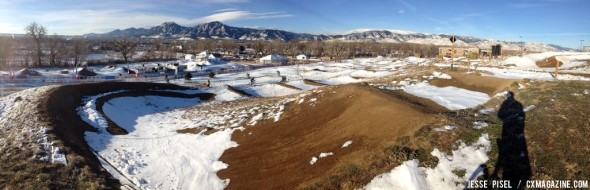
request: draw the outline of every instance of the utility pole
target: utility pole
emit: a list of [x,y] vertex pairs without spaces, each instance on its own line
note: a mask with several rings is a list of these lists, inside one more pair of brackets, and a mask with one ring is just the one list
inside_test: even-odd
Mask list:
[[524,55],[523,54],[523,48],[524,44],[523,43],[522,36],[518,36],[520,37],[520,56]]
[[583,44],[584,40],[580,40],[581,47],[580,48],[580,52],[583,52]]

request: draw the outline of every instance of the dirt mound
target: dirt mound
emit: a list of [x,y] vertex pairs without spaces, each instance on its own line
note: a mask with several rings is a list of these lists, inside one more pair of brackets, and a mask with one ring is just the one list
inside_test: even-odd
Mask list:
[[430,84],[440,87],[454,86],[459,88],[463,88],[468,90],[482,92],[492,96],[498,93],[503,91],[508,88],[517,80],[502,79],[498,78],[482,76],[471,74],[467,74],[456,72],[447,72],[447,74],[451,75],[453,79],[442,79],[438,78],[431,81],[430,80]]
[[[223,179],[228,178],[232,180],[227,189],[257,189],[261,187],[272,189],[291,189],[305,187],[321,179],[327,178],[349,164],[355,164],[361,166],[369,159],[395,143],[399,137],[410,136],[420,128],[434,121],[438,112],[445,112],[446,109],[429,100],[418,98],[401,92],[385,91],[363,85],[357,84],[324,88],[324,92],[306,97],[302,104],[293,103],[287,106],[284,114],[278,122],[266,121],[260,123],[254,127],[248,127],[243,132],[236,131],[232,137],[240,146],[227,150],[220,159],[229,165],[228,169],[219,171],[218,175]],[[334,155],[321,158],[314,164],[310,164],[311,157],[318,157],[321,152],[326,153],[330,152]],[[341,148],[346,141],[353,141],[349,147]]]
[[[53,127],[53,132],[64,144],[67,150],[66,155],[68,155],[69,164],[80,166],[89,166],[89,172],[111,180],[106,184],[99,184],[102,186],[107,186],[111,188],[118,188],[119,183],[111,177],[109,173],[104,170],[96,157],[91,150],[84,139],[84,132],[97,130],[82,120],[78,114],[76,109],[82,104],[82,99],[86,96],[91,96],[108,92],[123,90],[162,90],[166,89],[177,90],[184,90],[189,88],[170,84],[142,83],[106,82],[104,83],[95,83],[89,84],[69,85],[57,87],[49,91],[45,97],[40,102],[38,106],[39,114],[49,125]],[[69,179],[72,176],[62,176]],[[82,183],[95,183],[93,182],[79,182]],[[59,181],[61,179],[58,178],[53,180]]]
[[544,68],[555,68],[557,63],[558,64],[560,65],[558,66],[562,66],[563,64],[563,62],[557,60],[555,56],[553,56],[542,60],[536,61],[536,65],[539,67]]
[[26,69],[22,69],[16,72],[16,76],[41,76],[41,74],[37,71],[31,69],[25,68]]
[[77,74],[80,76],[86,77],[90,76],[94,76],[98,75],[94,72],[86,68],[81,69],[80,72],[79,70]]

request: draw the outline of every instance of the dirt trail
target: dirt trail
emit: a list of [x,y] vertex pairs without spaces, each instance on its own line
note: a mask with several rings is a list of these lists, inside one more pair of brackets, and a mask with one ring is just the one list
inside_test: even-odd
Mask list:
[[236,93],[242,96],[250,97],[254,97],[254,96],[244,91],[233,86],[227,85],[228,90],[232,92]]
[[[108,82],[104,83],[98,83],[60,86],[48,91],[38,105],[39,114],[53,129],[53,134],[62,141],[67,150],[66,154],[68,157],[69,165],[85,166],[89,166],[89,172],[108,179],[108,183],[100,185],[112,188],[118,188],[120,184],[112,178],[110,174],[104,170],[84,139],[84,132],[97,130],[82,120],[78,114],[76,109],[82,104],[82,99],[86,96],[91,96],[113,91],[124,90],[163,90],[167,89],[174,90],[184,90],[190,88],[169,84],[142,83]],[[69,180],[72,176],[61,176],[53,179],[57,181],[64,180]],[[94,182],[79,182],[82,183],[96,183]]]
[[303,90],[299,88],[288,84],[283,82],[279,82],[281,83],[278,83],[278,85],[288,88],[296,90]]
[[313,81],[315,80],[304,79],[303,82],[308,85],[319,86],[325,86],[327,85],[319,82]]
[[491,77],[481,76],[471,74],[467,74],[456,72],[445,72],[453,77],[450,79],[440,79],[438,78],[431,81],[430,80],[430,84],[440,87],[453,86],[466,89],[468,90],[482,92],[492,96],[509,88],[516,80],[503,79]]
[[[313,97],[305,97],[306,100],[317,98],[314,102],[306,101],[301,104],[294,103],[287,106],[285,113],[278,122],[264,121],[253,127],[249,127],[243,132],[236,131],[232,137],[240,146],[227,150],[219,160],[229,164],[228,168],[217,173],[223,179],[232,179],[227,189],[258,189],[262,186],[266,189],[287,189],[302,188],[330,175],[347,165],[352,163],[361,166],[370,158],[392,145],[398,137],[410,136],[423,126],[434,121],[438,112],[443,112],[447,110],[431,101],[398,92],[384,91],[367,86],[357,84],[324,88],[324,92]],[[334,155],[319,159],[314,165],[310,164],[311,157],[316,157],[323,152],[332,152]],[[348,148],[340,148],[348,140],[354,141]]]

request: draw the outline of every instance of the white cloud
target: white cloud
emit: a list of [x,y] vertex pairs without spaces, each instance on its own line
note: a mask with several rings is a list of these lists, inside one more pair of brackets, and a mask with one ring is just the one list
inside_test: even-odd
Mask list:
[[405,12],[405,10],[404,9],[400,9],[398,12],[398,14],[404,14]]
[[256,13],[248,11],[228,11],[226,12],[218,13],[199,18],[193,20],[194,22],[199,23],[203,23],[215,21],[220,21],[220,22],[236,20],[262,19],[277,18],[290,17],[294,16],[294,15],[283,12],[272,12]]
[[139,27],[143,28],[156,26],[164,22],[168,22],[172,21],[182,25],[189,26],[201,23],[215,21],[227,21],[257,19],[266,19],[288,17],[294,16],[284,12],[271,12],[227,11],[213,14],[195,19],[169,15],[153,13],[141,11],[130,11],[126,9],[108,9],[104,10],[64,10],[39,12],[35,14],[19,14],[19,17],[10,16],[10,11],[2,13],[0,11],[0,16],[8,19],[0,19],[0,33],[23,33],[26,25],[33,21],[43,25],[47,28],[49,33],[55,33],[67,35],[75,35],[91,33],[100,33],[109,32],[115,29],[123,29],[131,27]]
[[216,10],[213,12],[224,12],[231,11],[235,11],[238,9],[232,8],[227,8],[223,9]]
[[416,12],[416,7],[409,3],[403,0],[399,0],[400,4],[401,3],[405,6],[410,10],[413,12]]

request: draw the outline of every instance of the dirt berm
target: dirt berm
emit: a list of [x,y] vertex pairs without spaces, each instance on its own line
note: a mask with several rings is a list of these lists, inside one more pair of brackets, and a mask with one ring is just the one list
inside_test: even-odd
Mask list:
[[[104,170],[84,139],[84,132],[97,130],[82,120],[78,114],[76,109],[82,104],[82,99],[87,96],[91,96],[114,91],[125,90],[184,90],[189,88],[170,84],[141,83],[107,82],[105,83],[99,83],[61,86],[53,89],[48,92],[44,99],[41,100],[39,104],[40,115],[53,127],[53,132],[63,143],[67,151],[68,164],[72,164],[81,166],[90,166],[91,172],[107,179],[112,179],[106,184],[100,184],[112,188],[118,188],[119,184],[116,180],[113,180],[109,173]],[[61,176],[68,179],[73,176]],[[61,180],[59,176],[53,180]]]
[[510,87],[516,80],[505,79],[490,77],[482,76],[471,74],[466,74],[458,72],[448,72],[449,75],[452,76],[452,79],[442,79],[438,78],[431,81],[430,80],[430,84],[440,87],[454,86],[459,88],[463,88],[468,90],[486,93],[491,96],[504,91]]
[[[229,167],[218,172],[221,179],[231,179],[228,189],[293,189],[306,187],[339,171],[346,166],[352,164],[362,166],[367,164],[367,160],[380,153],[387,147],[393,146],[398,138],[405,136],[411,136],[422,127],[436,120],[438,114],[449,110],[429,100],[420,98],[397,91],[380,90],[366,85],[357,84],[325,88],[323,92],[310,95],[305,97],[306,101],[300,104],[296,101],[287,106],[284,114],[278,122],[266,121],[252,127],[248,127],[242,132],[236,131],[232,138],[240,146],[225,151],[221,158]],[[318,157],[322,152],[326,153],[330,152],[334,154],[320,159],[314,164],[310,164],[311,157]],[[349,147],[341,148],[344,142],[353,141]],[[317,101],[308,101],[312,98],[317,98]]]

